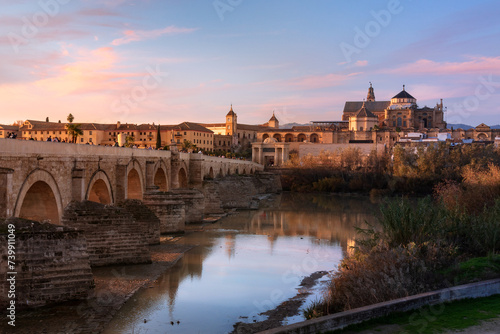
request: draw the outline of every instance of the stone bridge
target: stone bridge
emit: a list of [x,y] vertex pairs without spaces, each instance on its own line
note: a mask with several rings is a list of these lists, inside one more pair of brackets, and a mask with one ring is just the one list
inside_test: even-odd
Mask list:
[[41,142],[0,139],[0,217],[18,217],[41,221],[48,221],[53,224],[61,224],[64,210],[71,201],[90,201],[105,204],[115,204],[126,199],[134,199],[143,200],[148,193],[161,192],[180,192],[184,189],[193,188],[203,191],[203,180],[235,174],[248,175],[263,170],[263,166],[252,162],[206,156],[198,153],[180,153],[158,150],[148,150],[49,142]]

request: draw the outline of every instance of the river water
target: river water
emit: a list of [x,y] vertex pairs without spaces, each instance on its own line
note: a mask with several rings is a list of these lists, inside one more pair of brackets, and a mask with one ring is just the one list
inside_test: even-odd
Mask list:
[[[333,271],[357,235],[353,226],[364,226],[365,221],[374,224],[378,206],[365,197],[354,197],[327,195],[293,194],[286,193],[279,196],[272,208],[254,211],[242,211],[224,218],[213,224],[200,226],[200,231],[188,233],[176,242],[197,246],[185,253],[183,258],[158,279],[154,285],[136,293],[117,314],[103,333],[112,334],[200,333],[230,333],[235,322],[249,322],[263,320],[262,312],[274,308],[284,301],[296,295],[302,279],[315,271]],[[285,324],[304,320],[301,316],[285,319]],[[321,288],[321,282],[316,288],[317,294],[307,299],[318,298]]]

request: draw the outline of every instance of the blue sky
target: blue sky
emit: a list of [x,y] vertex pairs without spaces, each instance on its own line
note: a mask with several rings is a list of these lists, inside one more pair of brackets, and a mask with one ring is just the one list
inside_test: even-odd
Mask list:
[[171,0],[125,0],[85,1],[67,0],[12,1],[0,0],[1,11],[0,18],[0,124],[8,124],[17,120],[38,119],[65,120],[68,113],[73,113],[77,122],[115,122],[175,124],[183,121],[206,122],[222,122],[232,102],[240,122],[254,124],[267,122],[274,110],[281,123],[339,120],[345,101],[363,100],[372,81],[377,100],[387,100],[399,92],[404,84],[420,106],[434,106],[442,97],[447,108],[447,122],[477,125],[482,122],[492,125],[500,123],[500,4],[496,1],[429,1],[401,0],[379,1],[211,0],[207,1]]

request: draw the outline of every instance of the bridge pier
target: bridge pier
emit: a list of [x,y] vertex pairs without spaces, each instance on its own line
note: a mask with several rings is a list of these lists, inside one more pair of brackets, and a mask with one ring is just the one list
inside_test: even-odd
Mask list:
[[117,164],[115,170],[115,202],[117,203],[122,201],[126,199],[126,195],[127,175],[127,165],[119,164]]
[[195,189],[173,189],[171,193],[178,195],[180,199],[184,202],[185,206],[185,224],[194,223],[199,223],[203,221],[204,207],[204,196],[199,190]]
[[144,194],[143,202],[149,209],[153,211],[160,221],[160,234],[171,233],[184,232],[186,217],[186,206],[180,195],[168,192],[155,191],[157,192],[148,192]]
[[72,200],[77,201],[83,201],[85,198],[85,171],[86,170],[82,169],[73,168],[72,171]]
[[12,175],[15,171],[13,169],[5,168],[0,168],[0,217],[9,217],[13,215],[11,208],[10,210],[11,205],[9,203],[9,190],[12,189]]

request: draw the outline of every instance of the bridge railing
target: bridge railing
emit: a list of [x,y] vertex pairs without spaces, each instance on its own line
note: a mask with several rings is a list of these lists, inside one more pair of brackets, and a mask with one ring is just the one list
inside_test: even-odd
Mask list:
[[155,150],[132,148],[79,144],[55,142],[30,141],[11,139],[0,139],[0,153],[3,155],[45,155],[66,156],[83,155],[106,156],[116,156],[155,157],[170,158],[172,152],[163,150]]

